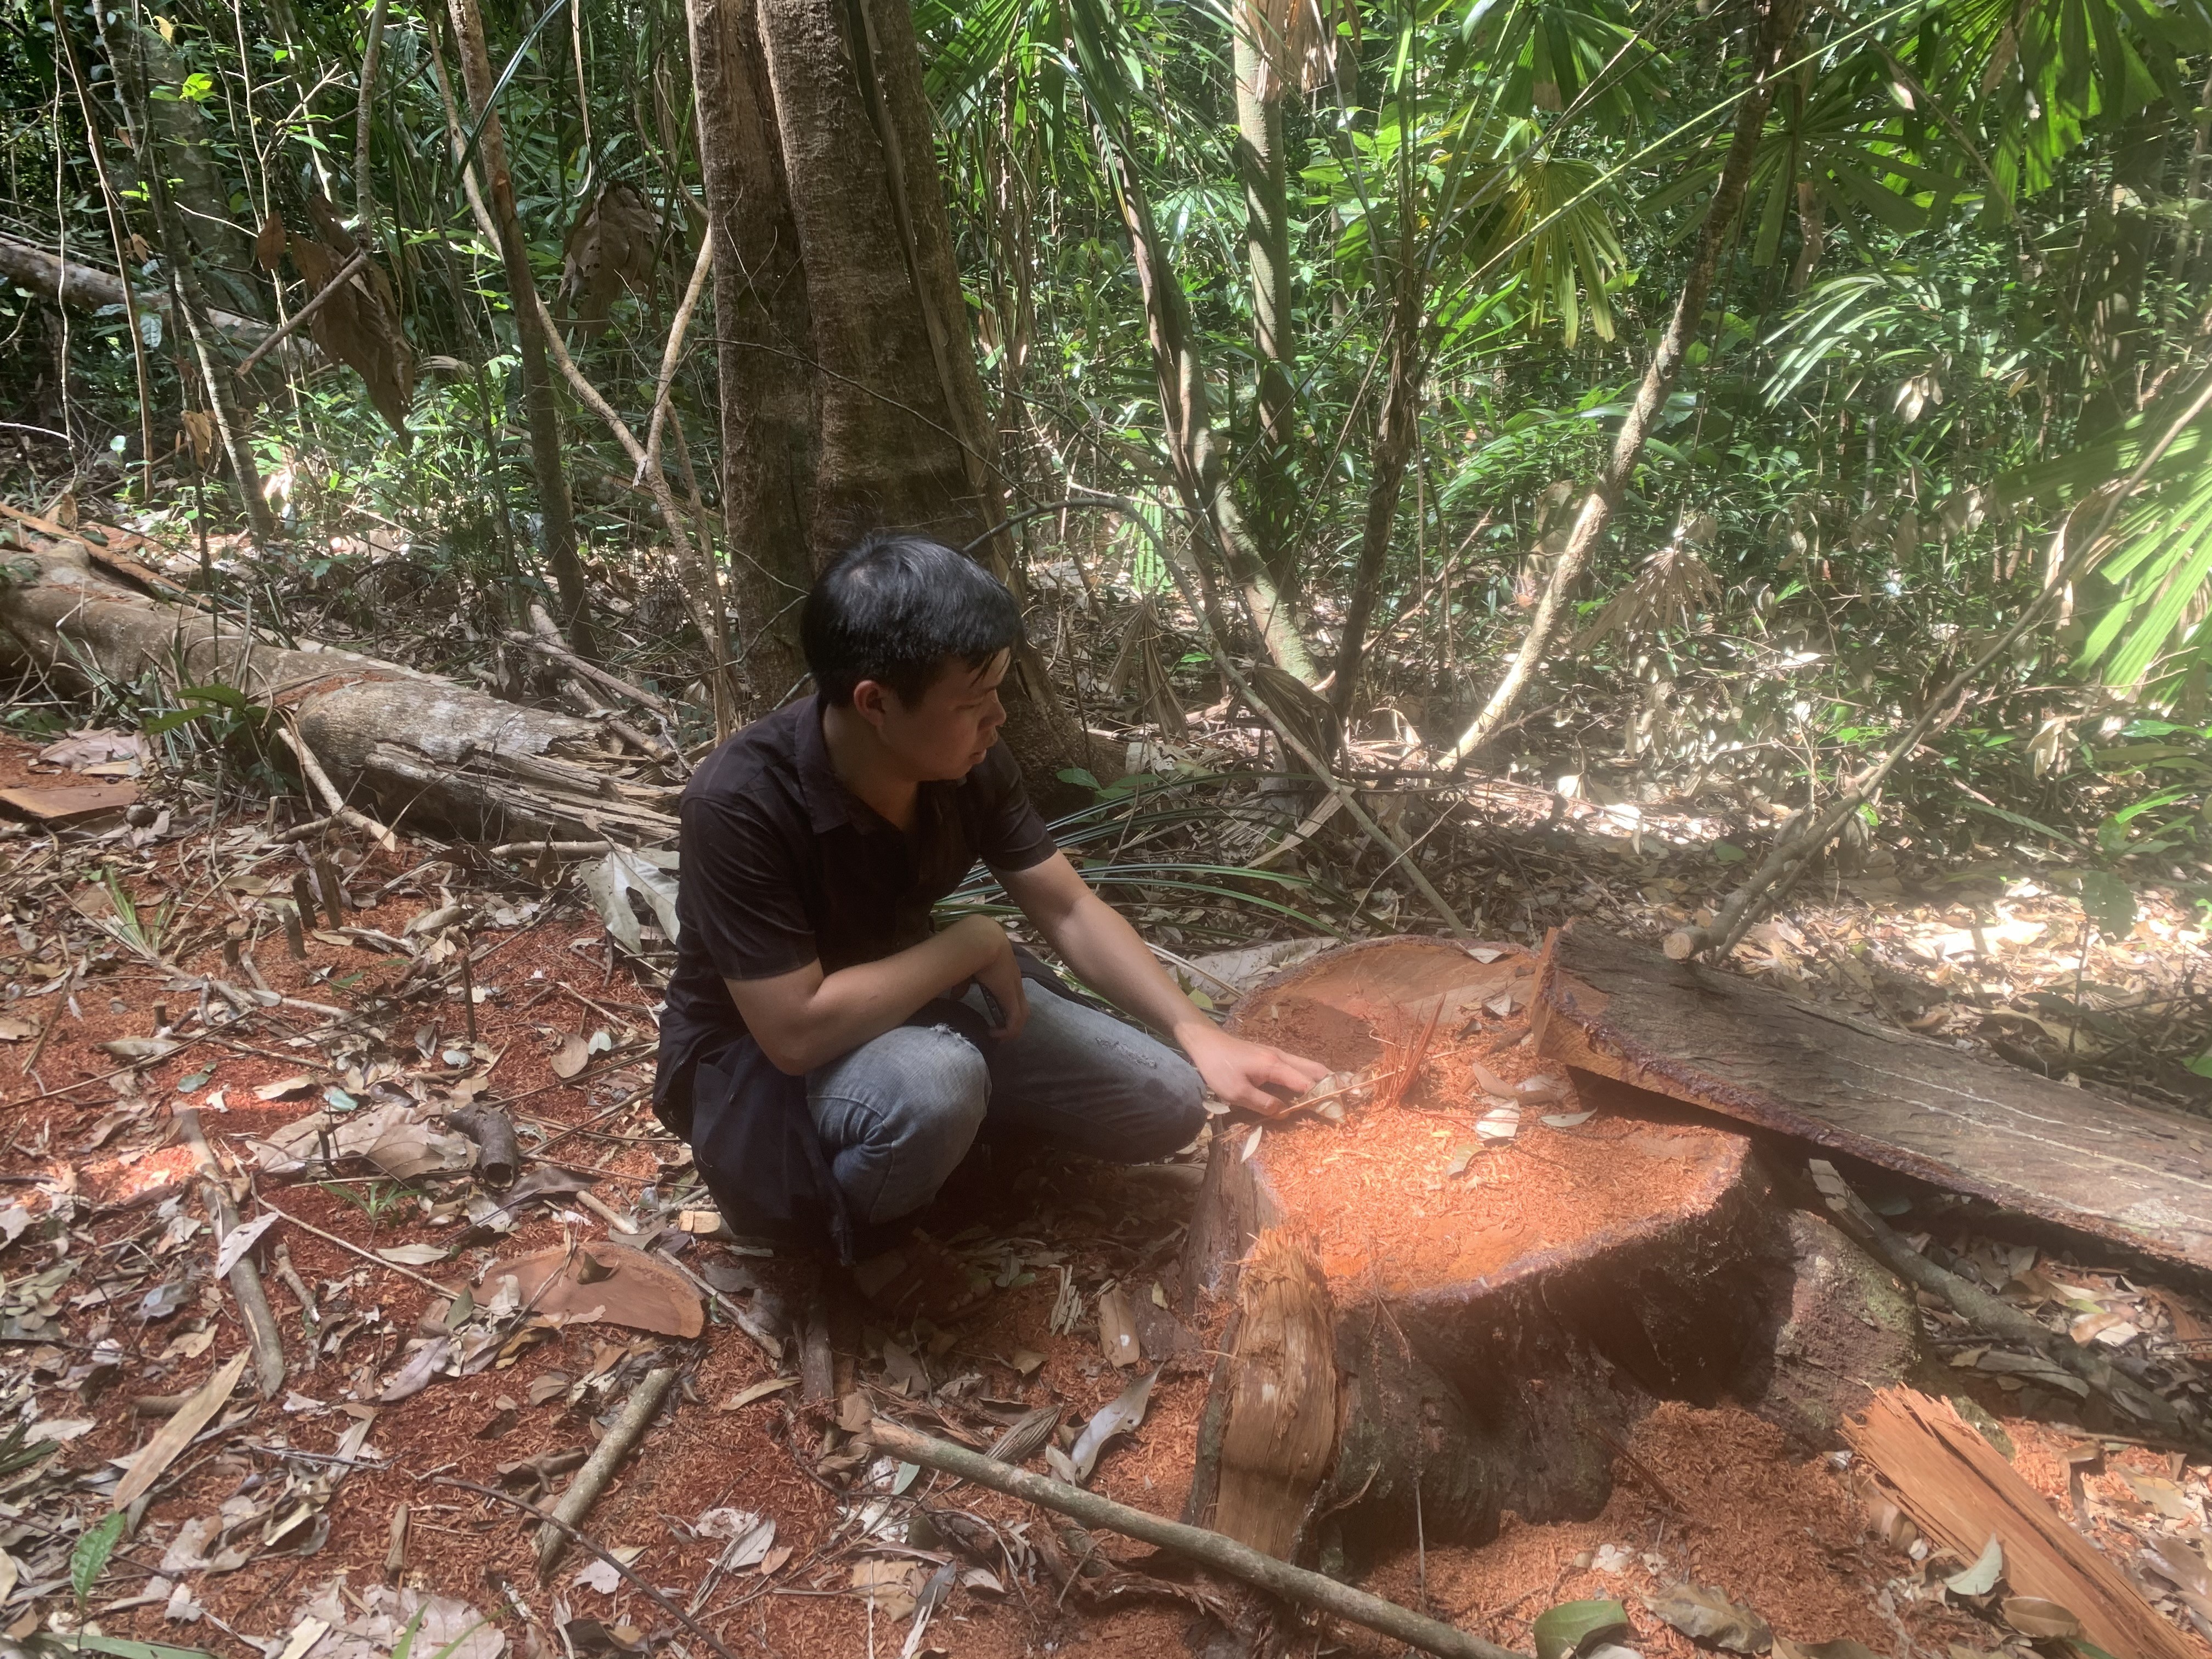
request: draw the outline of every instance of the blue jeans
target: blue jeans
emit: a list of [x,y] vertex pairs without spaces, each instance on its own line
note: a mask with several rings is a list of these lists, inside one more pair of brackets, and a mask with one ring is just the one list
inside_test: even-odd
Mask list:
[[[981,1049],[947,1025],[899,1026],[807,1074],[808,1104],[833,1176],[854,1217],[870,1224],[884,1224],[927,1205],[964,1157],[985,1123],[1022,1130],[1051,1144],[1112,1162],[1140,1163],[1164,1158],[1189,1143],[1205,1121],[1200,1079],[1185,1058],[1149,1036],[1084,1003],[1030,986],[1027,1024],[1011,1042],[986,1037]],[[971,990],[969,1006],[983,1006]]]

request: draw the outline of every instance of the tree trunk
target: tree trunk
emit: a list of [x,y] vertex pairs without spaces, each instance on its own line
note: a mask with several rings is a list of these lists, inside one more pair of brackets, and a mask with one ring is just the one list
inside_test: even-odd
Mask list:
[[1749,84],[1738,100],[1731,143],[1697,240],[1669,326],[1659,342],[1616,438],[1608,464],[1583,504],[1566,546],[1554,562],[1519,650],[1485,707],[1442,762],[1447,769],[1459,767],[1499,732],[1545,653],[1566,598],[1604,533],[1635,471],[1650,429],[1663,407],[1686,351],[1700,333],[1707,299],[1743,198],[1777,83],[1775,76],[1796,37],[1806,0],[1758,0],[1759,23]]
[[153,98],[145,65],[155,38],[134,26],[121,26],[122,37],[131,42],[136,72],[131,76],[137,96],[141,173],[173,288],[174,312],[185,328],[244,515],[255,544],[265,547],[277,539],[277,526],[264,495],[247,430],[231,398],[229,367],[220,359],[212,330],[204,319],[207,307],[198,265],[167,185],[170,157],[151,112],[162,102]]
[[260,707],[295,720],[301,738],[348,799],[373,804],[386,824],[453,830],[474,839],[607,839],[632,845],[672,842],[676,789],[651,780],[605,747],[594,723],[497,700],[470,686],[313,641],[283,647],[209,612],[156,601],[97,574],[67,543],[14,559],[18,578],[0,587],[0,668],[50,675],[71,690],[93,690],[96,680],[130,684],[151,673],[173,694],[181,685],[221,684],[238,688]]
[[1354,582],[1344,617],[1331,694],[1335,708],[1348,720],[1352,718],[1369,629],[1387,562],[1405,474],[1416,447],[1419,428],[1419,403],[1425,368],[1420,336],[1425,283],[1413,251],[1411,203],[1404,212],[1391,329],[1388,386],[1372,449],[1370,487]]
[[480,125],[478,146],[497,226],[518,341],[533,471],[538,494],[544,550],[557,587],[562,629],[575,650],[588,659],[596,655],[583,571],[577,553],[571,501],[563,466],[558,407],[549,372],[527,246],[516,210],[500,120],[491,103],[493,79],[477,0],[452,0],[452,15],[465,88],[473,117]]
[[[750,514],[751,536],[805,550],[805,574],[873,529],[913,530],[963,549],[980,542],[984,562],[1020,592],[1004,524],[1003,477],[989,429],[932,139],[920,57],[908,9],[896,0],[752,0],[750,11],[716,17],[696,0],[702,140],[715,156],[708,185],[733,211],[715,246],[717,302],[739,307],[723,356],[747,359],[736,386],[768,389],[767,407],[736,408],[724,386],[724,445],[737,474],[731,526]],[[1008,743],[1047,810],[1081,798],[1057,774],[1091,763],[1087,748],[1050,684],[1040,653],[1024,646],[1005,688]],[[764,618],[788,610],[800,572],[764,559],[752,601]],[[788,689],[757,675],[755,687],[766,703]],[[711,0],[717,13],[744,0]]]
[[[200,101],[179,94],[191,69],[155,31],[125,21],[117,21],[105,37],[112,47],[119,45],[129,62],[115,64],[119,80],[137,92],[143,135],[156,146],[166,168],[183,246],[200,257],[204,281],[216,289],[228,309],[258,317],[266,310],[266,297],[252,270],[252,234],[232,216],[229,190],[210,138],[208,118]],[[153,96],[157,87],[168,96]]]
[[1103,167],[1124,220],[1142,293],[1166,432],[1179,494],[1204,545],[1241,589],[1261,647],[1274,665],[1310,686],[1318,677],[1291,608],[1281,595],[1246,529],[1229,488],[1213,426],[1205,375],[1187,302],[1140,182],[1127,163],[1121,137],[1101,125],[1097,136]]
[[1235,91],[1238,137],[1236,150],[1247,211],[1247,247],[1252,295],[1259,434],[1247,469],[1252,477],[1253,529],[1264,565],[1285,602],[1295,603],[1299,576],[1294,550],[1290,544],[1296,503],[1289,468],[1296,400],[1291,367],[1295,354],[1282,109],[1283,78],[1270,56],[1283,58],[1282,42],[1263,42],[1257,33],[1269,27],[1262,9],[1252,0],[1240,0],[1233,7]]
[[[0,233],[0,275],[53,301],[82,310],[125,306],[129,298],[124,281],[116,273],[72,257],[64,259],[48,250]],[[270,325],[254,318],[221,309],[208,309],[202,316],[212,331],[234,344],[250,348],[268,338]],[[167,325],[182,332],[165,297],[149,291],[134,293],[139,308],[161,315]]]
[[809,541],[814,477],[815,385],[804,358],[811,336],[806,288],[774,127],[774,113],[750,0],[690,0],[689,18],[702,174],[713,249],[714,295],[721,435],[721,504],[731,565],[729,593],[735,636],[731,647],[757,708],[772,708],[786,699],[806,672],[798,639],[798,606],[814,574]]

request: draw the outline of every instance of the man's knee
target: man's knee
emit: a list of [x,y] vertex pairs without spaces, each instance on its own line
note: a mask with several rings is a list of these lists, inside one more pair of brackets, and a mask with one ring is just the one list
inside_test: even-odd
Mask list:
[[840,1182],[872,1223],[892,1219],[927,1203],[969,1151],[987,1113],[990,1091],[988,1068],[973,1044],[947,1027],[902,1027],[886,1033],[810,1079],[810,1102]]
[[1150,1081],[1146,1094],[1150,1133],[1140,1156],[1143,1162],[1164,1158],[1181,1149],[1195,1138],[1206,1120],[1203,1081],[1194,1067],[1181,1055],[1170,1053],[1158,1074]]

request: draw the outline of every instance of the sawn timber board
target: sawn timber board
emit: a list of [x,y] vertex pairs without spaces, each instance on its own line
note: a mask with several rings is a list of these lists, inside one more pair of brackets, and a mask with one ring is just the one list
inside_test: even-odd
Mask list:
[[1887,1030],[1725,973],[1668,960],[1658,951],[1575,923],[1547,941],[1533,1015],[1536,1048],[1543,1054],[2036,1217],[2130,1246],[2153,1257],[2212,1271],[2212,1123],[2118,1100],[1990,1062],[1935,1041]]

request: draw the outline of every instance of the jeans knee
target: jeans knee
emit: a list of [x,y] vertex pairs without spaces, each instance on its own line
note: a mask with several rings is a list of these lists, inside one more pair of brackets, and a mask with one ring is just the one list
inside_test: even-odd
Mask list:
[[926,1033],[934,1040],[927,1045],[908,1045],[916,1050],[893,1085],[895,1105],[890,1115],[894,1121],[902,1120],[914,1133],[964,1133],[969,1139],[981,1127],[988,1109],[991,1082],[986,1060],[972,1044],[955,1033],[939,1028]]
[[1147,1078],[1140,1092],[1146,1121],[1139,1138],[1143,1146],[1133,1150],[1138,1161],[1151,1161],[1178,1151],[1194,1139],[1206,1121],[1203,1080],[1194,1067],[1176,1054]]

